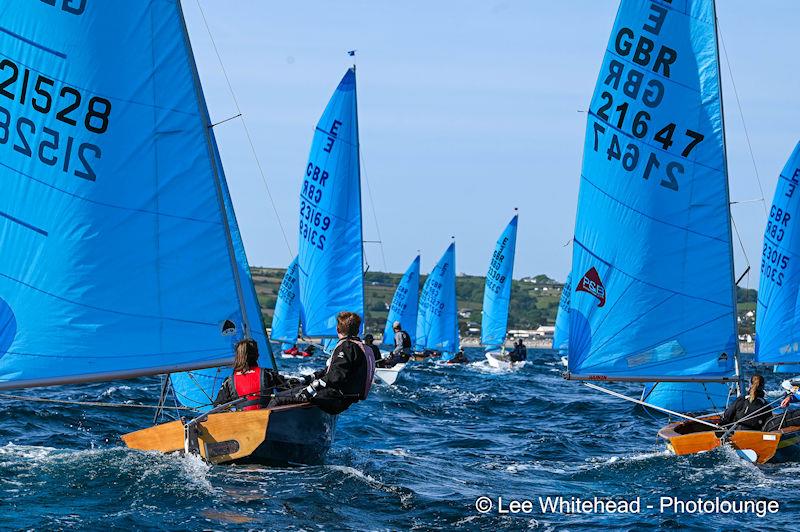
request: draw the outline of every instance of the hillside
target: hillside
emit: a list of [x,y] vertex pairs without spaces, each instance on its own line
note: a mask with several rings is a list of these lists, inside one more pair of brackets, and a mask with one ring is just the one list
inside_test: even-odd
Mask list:
[[[553,325],[561,292],[561,285],[543,275],[528,279],[513,281],[509,322],[509,329],[534,329],[541,325]],[[387,308],[390,303],[401,274],[378,272],[367,272],[366,277],[366,308],[369,331],[378,332],[383,330],[388,312]],[[467,336],[469,327],[476,328],[480,326],[484,283],[484,276],[457,276],[458,307],[460,311],[459,324],[462,335]],[[252,271],[257,293],[267,327],[270,327],[278,290],[285,270],[274,268],[260,268],[253,267]],[[427,277],[423,275],[420,284],[420,290]]]
[[[544,275],[513,281],[509,323],[509,329],[534,329],[541,325],[554,325],[562,285]],[[401,274],[379,272],[367,272],[366,277],[366,302],[368,330],[378,332],[383,330],[390,303],[396,286],[402,276]],[[457,288],[460,332],[464,336],[468,336],[470,326],[474,329],[480,327],[484,282],[484,276],[457,276]],[[277,291],[284,274],[285,269],[252,267],[253,277],[267,328],[271,326]],[[740,334],[754,334],[754,319],[746,313],[756,310],[757,290],[737,288],[737,304],[740,321]],[[420,284],[420,290],[427,277],[423,275]]]

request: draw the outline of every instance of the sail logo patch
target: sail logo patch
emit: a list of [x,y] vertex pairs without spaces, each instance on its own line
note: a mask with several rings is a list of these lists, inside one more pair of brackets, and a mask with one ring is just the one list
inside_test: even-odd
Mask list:
[[597,271],[593,266],[582,278],[579,283],[576,292],[581,291],[586,292],[597,298],[599,301],[598,307],[603,307],[606,301],[606,291]]

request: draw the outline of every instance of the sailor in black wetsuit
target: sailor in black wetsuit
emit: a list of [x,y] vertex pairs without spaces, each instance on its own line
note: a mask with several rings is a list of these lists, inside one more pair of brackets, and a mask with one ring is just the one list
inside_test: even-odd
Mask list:
[[772,416],[772,412],[764,398],[764,377],[756,373],[751,379],[751,383],[748,395],[738,397],[735,402],[726,409],[720,421],[720,426],[730,425],[737,422],[736,427],[747,430],[763,430],[764,423]]
[[514,348],[509,355],[509,360],[512,362],[519,362],[527,360],[527,350],[524,344],[522,339],[519,339]]
[[309,386],[301,386],[288,391],[279,393],[269,406],[277,406],[296,403],[310,402],[329,414],[339,414],[356,402],[367,398],[374,376],[375,360],[371,353],[367,355],[367,348],[358,337],[361,321],[357,314],[350,312],[340,312],[337,316],[337,331],[340,339],[333,352],[326,368],[306,377],[304,383]]
[[412,344],[410,335],[403,329],[400,321],[395,321],[393,325],[395,348],[388,357],[379,361],[378,367],[385,368],[390,368],[400,363],[406,363],[410,360]]
[[378,346],[374,345],[374,338],[372,334],[366,334],[364,337],[364,343],[366,347],[368,355],[373,354],[376,362],[382,359],[382,355]]

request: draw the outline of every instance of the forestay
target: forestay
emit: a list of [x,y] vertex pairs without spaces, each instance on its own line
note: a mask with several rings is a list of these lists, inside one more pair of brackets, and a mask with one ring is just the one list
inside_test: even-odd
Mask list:
[[447,249],[426,280],[419,301],[419,312],[417,322],[417,331],[416,350],[432,349],[441,351],[445,360],[452,358],[458,349],[458,331],[455,268],[455,244],[453,241]]
[[683,380],[724,380],[734,373],[736,346],[736,324],[731,236],[714,6],[711,0],[689,0],[669,2],[622,0],[589,111],[573,249],[572,278],[575,288],[570,301],[569,368],[571,379]]
[[518,220],[519,216],[515,215],[500,236],[496,243],[486,276],[482,311],[481,332],[481,344],[488,349],[500,348],[504,343],[506,338],[515,254]]
[[796,223],[795,216],[800,216],[800,190],[800,143],[798,143],[779,177],[764,236],[756,322],[755,357],[757,363],[789,365],[782,369],[792,373],[800,369],[800,346],[800,263],[800,231],[793,229]]
[[315,129],[311,150],[300,194],[299,252],[298,256],[301,309],[301,318],[304,334],[310,337],[336,337],[336,314],[341,311],[351,311],[363,316],[363,259],[361,202],[355,69],[351,68],[347,71],[330,100]]
[[563,286],[556,318],[552,348],[560,353],[566,353],[568,349],[569,337],[569,311],[572,286],[570,272]]
[[394,294],[389,311],[383,335],[383,344],[394,345],[393,322],[399,321],[404,330],[409,334],[413,346],[416,340],[416,331],[419,296],[420,256],[417,255],[402,277]]
[[0,339],[0,389],[111,379],[230,364],[233,342],[249,334],[265,342],[258,307],[178,2],[133,2],[120,0],[57,2],[10,0],[0,5],[0,70],[6,81],[0,95],[0,179]]

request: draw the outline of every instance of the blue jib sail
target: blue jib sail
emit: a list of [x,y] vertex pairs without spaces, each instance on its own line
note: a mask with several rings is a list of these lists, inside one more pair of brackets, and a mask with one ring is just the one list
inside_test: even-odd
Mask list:
[[363,316],[363,264],[360,178],[355,70],[350,68],[337,87],[315,129],[311,150],[300,193],[299,248],[298,258],[302,324],[304,335],[310,337],[336,337],[336,315],[342,311],[351,311]]
[[712,1],[647,2],[622,0],[588,114],[573,251],[569,336],[569,370],[572,378],[656,380],[723,380],[734,373],[737,346],[733,266],[714,6]]
[[489,349],[499,348],[504,344],[507,333],[507,326],[512,284],[518,221],[519,216],[515,215],[497,240],[486,276],[482,311],[481,332],[481,342],[483,346]]
[[794,226],[800,218],[800,145],[798,142],[779,177],[765,232],[762,253],[756,324],[755,353],[756,362],[768,364],[792,364],[783,368],[787,372],[800,371],[800,347],[800,250],[800,230],[795,230]]
[[383,344],[394,346],[393,322],[399,321],[404,330],[409,334],[413,346],[416,340],[416,324],[418,310],[420,267],[420,257],[418,254],[401,279],[394,294],[389,311],[383,335]]
[[458,349],[458,331],[456,289],[455,266],[455,244],[453,241],[449,246],[426,280],[419,301],[419,312],[417,320],[416,350],[432,349],[441,351],[445,360],[452,358]]
[[569,335],[569,310],[572,287],[571,280],[571,273],[569,273],[563,286],[556,318],[552,349],[559,351],[559,353],[566,353],[568,349]]
[[178,3],[108,0],[101,2],[38,2],[10,0],[0,5],[0,70],[5,79],[0,96],[0,206],[0,389],[127,377],[230,364],[233,343],[247,334],[266,341],[247,265]]
[[272,323],[271,336],[273,341],[294,345],[297,341],[299,329],[300,311],[300,304],[298,280],[298,267],[296,256],[287,269],[278,292]]

